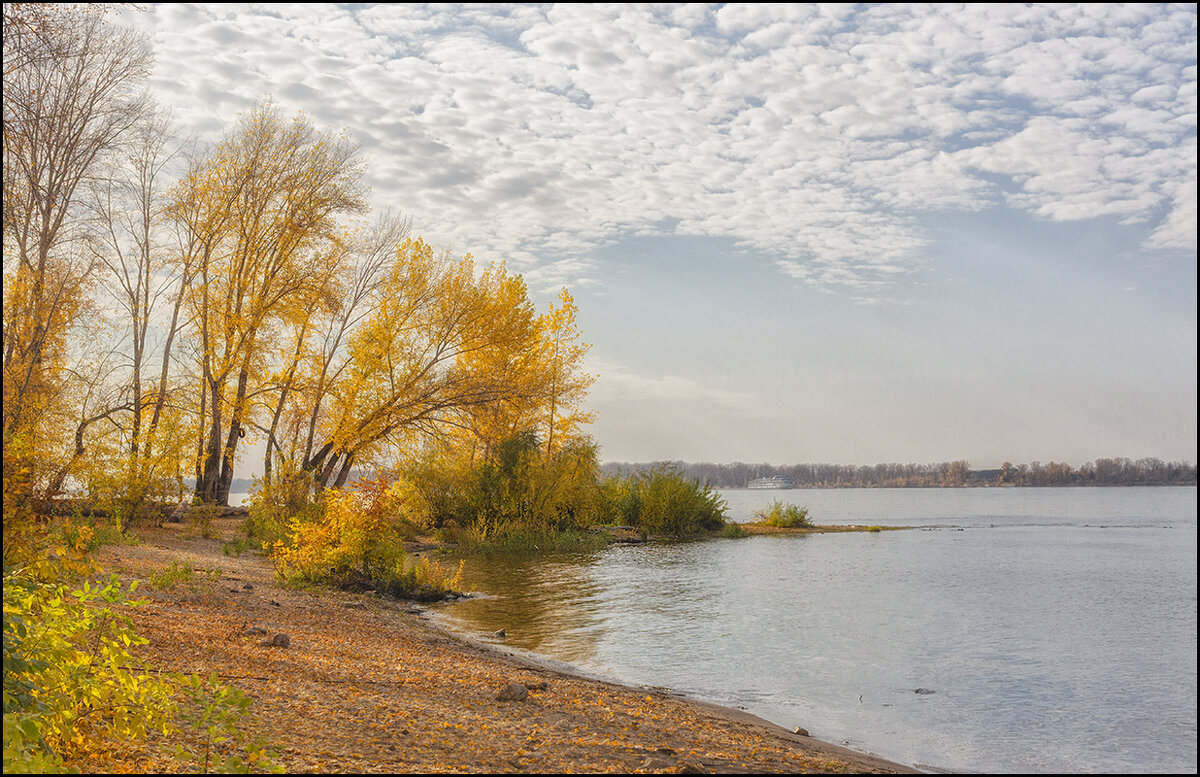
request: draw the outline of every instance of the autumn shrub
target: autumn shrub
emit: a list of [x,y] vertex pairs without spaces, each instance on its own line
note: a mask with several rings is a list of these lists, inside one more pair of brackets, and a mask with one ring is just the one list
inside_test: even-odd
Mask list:
[[598,462],[596,447],[587,440],[571,440],[548,456],[539,437],[532,430],[510,436],[493,447],[481,461],[467,468],[453,463],[440,467],[425,461],[414,470],[413,481],[419,483],[428,511],[428,523],[444,538],[471,552],[490,552],[502,547],[509,551],[541,552],[546,548],[580,545],[587,528],[599,519],[602,500],[597,480]]
[[86,501],[94,513],[110,516],[114,524],[123,532],[132,526],[149,523],[155,513],[150,502],[152,498],[161,496],[161,491],[152,490],[150,483],[140,482],[124,473],[97,469],[80,474],[84,477]]
[[149,731],[168,729],[175,687],[167,680],[136,672],[129,647],[146,641],[133,632],[127,617],[117,613],[113,607],[129,604],[116,577],[96,586],[86,583],[75,591],[64,585],[39,581],[22,569],[5,568],[3,592],[4,605],[3,758],[4,772],[60,772],[71,768],[76,763],[129,739],[144,739]]
[[89,552],[106,545],[117,545],[129,547],[136,547],[142,543],[136,534],[122,532],[119,527],[105,522],[92,525],[92,537],[88,548]]
[[406,480],[363,479],[344,489],[326,491],[318,514],[292,518],[285,541],[279,541],[273,547],[273,559],[282,578],[349,588],[369,588],[408,598],[434,598],[449,593],[458,584],[459,576],[428,559],[410,558],[403,548],[403,541],[415,531],[414,517],[424,512],[420,495]]
[[242,530],[249,538],[270,547],[284,539],[291,523],[295,520],[305,521],[317,519],[322,511],[319,495],[314,495],[311,479],[292,469],[285,469],[269,481],[256,479],[251,490],[247,517],[242,526]]
[[72,469],[72,482],[77,483],[78,495],[95,515],[106,515],[123,534],[134,526],[154,523],[162,520],[164,505],[180,503],[183,499],[183,481],[163,459],[172,447],[154,454],[152,461],[143,461],[132,469],[124,459],[127,455],[126,444],[108,434],[89,437],[86,456],[80,459]]
[[151,732],[159,732],[178,759],[199,762],[205,772],[281,771],[264,745],[244,735],[240,722],[251,702],[248,696],[212,677],[207,681],[170,674],[146,674],[129,650],[147,641],[133,631],[129,618],[117,609],[142,604],[129,599],[137,583],[125,590],[115,574],[99,584],[85,582],[76,588],[42,579],[52,567],[69,576],[76,568],[63,563],[75,549],[58,548],[66,553],[39,566],[5,569],[3,588],[3,769],[5,774],[97,771],[96,766],[129,758],[129,744],[146,743]]
[[713,488],[694,479],[688,479],[675,467],[666,464],[656,466],[652,470],[626,477],[609,478],[602,486],[605,503],[603,514],[607,523],[635,527],[644,533],[677,536],[684,536],[720,530],[725,524],[726,503]]
[[114,525],[104,518],[85,519],[72,517],[61,521],[50,528],[49,538],[52,544],[56,543],[75,548],[84,553],[91,553],[105,545],[137,546],[141,543],[136,534],[121,532],[118,526]]
[[807,528],[812,526],[808,517],[809,513],[808,508],[784,503],[780,500],[775,500],[772,504],[755,512],[754,517],[760,522],[769,526],[781,528]]

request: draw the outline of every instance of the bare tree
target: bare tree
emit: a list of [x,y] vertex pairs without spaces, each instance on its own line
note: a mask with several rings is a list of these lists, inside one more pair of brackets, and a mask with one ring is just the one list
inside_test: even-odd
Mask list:
[[100,162],[124,141],[144,115],[149,102],[143,86],[151,65],[151,51],[144,36],[105,24],[103,9],[84,7],[62,10],[47,4],[5,4],[4,8],[3,205],[4,278],[3,373],[4,392],[3,419],[6,447],[11,440],[27,454],[22,466],[37,468],[52,435],[46,425],[62,414],[68,371],[62,369],[70,349],[70,330],[82,312],[89,295],[95,255],[87,247],[88,235],[79,211],[81,187],[102,168]]
[[[128,430],[123,445],[126,456],[123,499],[128,513],[134,512],[147,495],[153,481],[176,472],[180,452],[156,448],[156,437],[170,398],[178,393],[169,382],[175,342],[186,323],[184,299],[195,273],[190,254],[171,244],[171,223],[165,214],[170,167],[181,157],[185,142],[179,141],[169,114],[155,111],[133,129],[123,154],[114,160],[110,179],[95,182],[90,200],[95,213],[97,259],[103,268],[98,276],[113,302],[125,361],[121,395],[122,405],[129,408]],[[157,370],[151,363],[157,356]]]

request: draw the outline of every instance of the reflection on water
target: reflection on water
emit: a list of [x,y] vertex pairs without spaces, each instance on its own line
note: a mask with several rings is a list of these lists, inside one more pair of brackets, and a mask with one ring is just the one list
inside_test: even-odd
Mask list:
[[507,645],[541,654],[628,682],[664,686],[706,700],[747,709],[790,728],[801,724],[818,737],[867,749],[901,762],[980,771],[1196,771],[1196,489],[999,489],[789,492],[825,522],[937,525],[932,530],[752,538],[665,545],[615,546],[593,554],[544,558],[475,560],[465,570],[469,587],[491,594],[442,609],[451,627],[479,637],[505,628]]
[[595,643],[603,628],[603,617],[597,603],[601,587],[587,572],[594,559],[580,554],[564,554],[536,559],[517,557],[473,559],[464,574],[465,587],[474,592],[503,592],[462,601],[449,610],[448,618],[457,628],[486,636],[504,628],[508,644],[572,663],[587,665],[595,655]]

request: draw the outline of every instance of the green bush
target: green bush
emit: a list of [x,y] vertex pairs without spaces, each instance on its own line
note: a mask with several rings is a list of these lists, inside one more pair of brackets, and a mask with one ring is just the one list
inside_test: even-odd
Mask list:
[[663,465],[635,476],[600,479],[596,447],[586,439],[565,445],[548,458],[536,434],[530,431],[511,436],[494,447],[482,463],[457,469],[427,461],[412,465],[408,479],[419,488],[429,511],[426,524],[437,529],[442,540],[454,542],[468,552],[540,552],[596,548],[602,541],[585,530],[597,523],[632,526],[644,534],[684,536],[720,530],[725,524],[726,503],[711,487],[686,478],[675,466]]
[[596,485],[598,466],[595,446],[587,442],[566,446],[548,459],[543,455],[541,442],[532,431],[511,436],[498,445],[492,456],[477,469],[474,481],[463,506],[467,512],[458,514],[458,523],[476,529],[485,540],[493,535],[518,534],[526,531],[557,532],[584,528],[594,522],[598,511],[598,490]]
[[632,526],[648,534],[683,536],[719,530],[725,525],[726,503],[711,486],[700,484],[698,480],[686,478],[679,469],[671,465],[658,465],[649,472],[622,478],[609,478],[600,488],[605,500],[603,514],[608,524]]
[[730,539],[737,539],[752,536],[741,524],[734,522],[730,522],[725,524],[719,533],[719,537]]
[[755,512],[754,517],[760,522],[769,526],[781,528],[807,528],[812,526],[808,516],[808,508],[784,503],[777,499],[771,505]]
[[548,457],[538,436],[532,430],[510,436],[491,448],[482,460],[469,464],[450,456],[414,462],[405,467],[405,476],[420,492],[426,512],[421,522],[462,546],[522,545],[522,537],[532,538],[527,544],[531,549],[541,547],[551,534],[579,532],[598,521],[602,500],[597,482],[599,465],[595,445],[585,440],[569,442]]
[[601,523],[614,526],[637,526],[640,520],[641,510],[641,480],[635,476],[628,477],[608,477],[600,483],[600,490],[602,502]]
[[148,576],[147,582],[153,589],[165,591],[174,589],[181,584],[194,591],[204,587],[211,587],[220,579],[220,574],[217,570],[210,568],[196,570],[190,562],[173,561],[165,568]]
[[485,538],[472,529],[453,529],[445,531],[441,536],[458,546],[460,552],[469,554],[492,555],[520,555],[554,553],[583,553],[599,550],[608,545],[608,539],[603,535],[581,530],[565,530],[559,531],[510,526],[504,527]]

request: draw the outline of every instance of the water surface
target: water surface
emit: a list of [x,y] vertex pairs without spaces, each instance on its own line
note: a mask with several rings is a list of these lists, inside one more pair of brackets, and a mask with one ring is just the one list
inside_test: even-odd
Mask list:
[[469,570],[468,583],[493,595],[455,605],[441,612],[451,626],[479,636],[506,628],[508,645],[574,664],[585,671],[628,682],[668,687],[691,696],[748,710],[788,727],[803,726],[817,737],[854,746],[905,763],[961,770],[1016,772],[1196,771],[1196,488],[1080,489],[952,489],[725,491],[733,518],[746,521],[754,510],[776,498],[807,505],[815,522],[923,526],[909,531],[748,538],[667,545],[616,546],[591,555],[479,562]]

